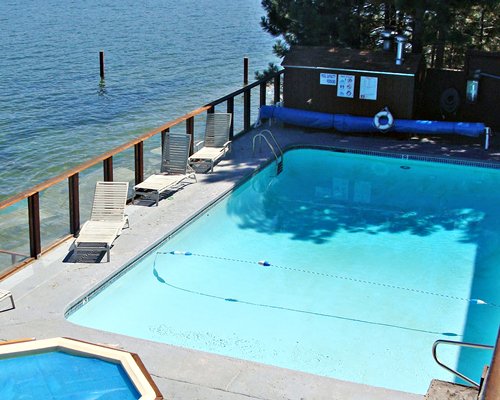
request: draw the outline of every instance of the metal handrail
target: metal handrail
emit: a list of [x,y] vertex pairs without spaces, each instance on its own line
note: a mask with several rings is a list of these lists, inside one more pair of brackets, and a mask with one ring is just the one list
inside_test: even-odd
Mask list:
[[440,361],[437,357],[437,348],[439,344],[446,344],[458,346],[463,347],[475,348],[482,349],[493,350],[494,346],[473,343],[463,342],[459,342],[447,340],[440,339],[440,340],[435,341],[433,345],[432,350],[433,357],[437,364],[452,373],[464,380],[468,382],[477,388],[479,388],[480,384],[476,382],[459,372],[449,367]]
[[274,156],[275,156],[276,162],[278,162],[278,157],[273,146],[272,145],[265,136],[261,133],[258,133],[254,136],[252,144],[253,143],[252,147],[253,149],[253,155],[255,152],[255,141],[257,137],[261,137],[261,141],[263,137],[264,139],[270,148]]
[[[271,149],[275,157],[277,162],[278,162],[278,158],[283,159],[283,152],[276,139],[270,130],[265,129],[261,131],[254,136],[252,144],[252,150],[254,155],[255,151],[255,141],[258,137],[262,139],[263,138]],[[271,137],[280,153],[280,154],[279,158],[275,151],[274,148],[267,138],[265,134],[266,133],[268,133],[270,137]]]
[[[263,137],[270,148],[275,157],[276,162],[277,166],[277,176],[281,173],[283,169],[283,152],[276,139],[270,130],[263,130],[254,136],[252,144],[253,144],[253,154],[255,154],[255,142],[257,138],[260,138],[260,146],[262,142]],[[267,133],[272,138],[276,146],[280,153],[279,158],[274,148],[265,135]]]

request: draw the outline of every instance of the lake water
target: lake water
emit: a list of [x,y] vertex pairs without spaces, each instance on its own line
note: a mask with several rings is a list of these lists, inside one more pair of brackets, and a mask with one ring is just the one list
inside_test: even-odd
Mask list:
[[[239,88],[242,83],[243,57],[250,57],[250,82],[255,70],[261,70],[277,58],[272,53],[273,38],[262,30],[259,23],[264,13],[259,0],[147,0],[140,2],[129,0],[22,0],[1,0],[0,5],[0,53],[0,174],[0,201],[119,145],[172,119]],[[99,68],[99,50],[105,50],[105,85],[100,85]]]

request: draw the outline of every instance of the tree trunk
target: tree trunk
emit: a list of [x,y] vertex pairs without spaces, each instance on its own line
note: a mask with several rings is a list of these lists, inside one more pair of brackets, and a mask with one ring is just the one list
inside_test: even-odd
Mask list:
[[485,10],[483,7],[481,11],[480,28],[479,44],[478,48],[481,49],[482,49],[483,45],[484,33],[484,18]]
[[423,38],[424,28],[423,19],[424,21],[425,8],[422,2],[418,2],[417,6],[415,7],[414,22],[412,42],[412,53],[423,53]]
[[390,8],[391,6],[389,1],[385,1],[384,4],[384,28],[389,28],[391,23],[391,10]]
[[437,32],[436,50],[435,57],[435,68],[440,69],[442,69],[444,65],[445,42],[445,33],[444,29],[440,28],[439,28]]

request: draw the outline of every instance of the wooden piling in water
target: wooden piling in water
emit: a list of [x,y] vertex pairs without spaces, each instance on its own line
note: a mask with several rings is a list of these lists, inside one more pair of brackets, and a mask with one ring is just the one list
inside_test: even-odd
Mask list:
[[248,84],[248,69],[249,61],[248,57],[244,57],[243,62],[243,84],[246,85]]
[[104,52],[102,49],[99,54],[100,68],[100,76],[101,80],[104,80],[105,76],[104,65]]

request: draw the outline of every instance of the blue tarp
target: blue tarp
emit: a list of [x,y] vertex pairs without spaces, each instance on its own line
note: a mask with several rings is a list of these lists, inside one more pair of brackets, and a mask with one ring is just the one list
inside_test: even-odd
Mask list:
[[[273,118],[294,125],[322,129],[334,129],[341,132],[363,132],[367,133],[376,132],[380,132],[375,126],[372,117],[367,117],[353,116],[345,114],[331,114],[274,106],[262,106],[260,109],[260,119],[266,119]],[[433,134],[437,135],[450,134],[462,135],[472,137],[477,137],[484,133],[486,126],[482,123],[460,122],[454,122],[419,120],[395,119],[392,127],[385,132],[407,133],[418,134]]]

